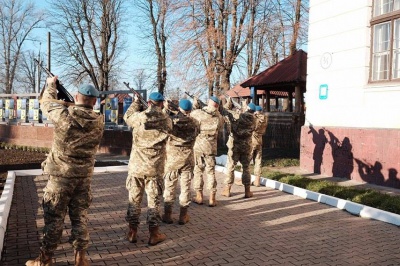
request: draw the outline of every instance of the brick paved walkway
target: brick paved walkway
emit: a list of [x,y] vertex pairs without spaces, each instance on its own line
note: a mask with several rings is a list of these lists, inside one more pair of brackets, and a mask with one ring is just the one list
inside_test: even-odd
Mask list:
[[[182,226],[175,223],[171,225],[162,224],[161,231],[167,234],[168,240],[154,247],[147,246],[148,234],[145,219],[145,207],[142,212],[142,223],[139,228],[138,244],[131,244],[124,239],[127,227],[124,219],[127,203],[127,193],[125,186],[126,173],[106,173],[95,175],[93,186],[94,199],[90,210],[89,225],[92,243],[87,253],[92,265],[400,265],[400,232],[398,227],[378,221],[356,217],[344,211],[278,191],[263,187],[257,188],[252,187],[255,197],[250,199],[242,199],[244,187],[234,185],[232,198],[217,197],[219,205],[213,208],[193,204],[190,209],[191,220],[189,224]],[[43,222],[42,211],[39,204],[46,181],[43,176],[17,177],[2,258],[2,265],[24,265],[26,259],[37,257]],[[57,265],[73,265],[73,250],[67,241],[70,229],[68,216],[66,220],[67,225],[60,244],[55,254]],[[219,191],[222,187],[223,174],[218,173]],[[178,217],[178,206],[173,215],[175,222]]]

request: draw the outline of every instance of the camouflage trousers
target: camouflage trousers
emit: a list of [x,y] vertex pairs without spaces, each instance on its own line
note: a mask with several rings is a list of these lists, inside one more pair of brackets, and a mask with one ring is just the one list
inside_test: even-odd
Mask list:
[[163,196],[164,198],[164,203],[167,205],[173,205],[176,198],[176,191],[178,180],[180,180],[180,188],[179,203],[181,207],[189,207],[191,200],[190,188],[192,176],[192,171],[186,171],[176,170],[166,173],[164,176],[164,180],[165,188]]
[[87,250],[89,241],[89,234],[87,228],[87,211],[92,201],[91,184],[91,177],[81,178],[67,178],[50,176],[45,188],[42,203],[44,215],[44,220],[45,224],[43,230],[43,238],[41,248],[45,253],[52,254],[60,241],[64,225],[64,219],[68,209],[69,216],[71,223],[71,234],[69,241],[75,250]]
[[262,155],[262,145],[258,145],[254,147],[253,148],[252,155],[252,159],[254,162],[254,175],[256,176],[260,176],[261,174]]
[[250,167],[249,167],[251,160],[252,155],[251,153],[251,149],[247,149],[242,147],[242,149],[236,148],[229,148],[227,156],[227,176],[225,180],[225,184],[230,185],[234,184],[234,174],[235,166],[236,166],[238,162],[240,162],[242,166],[242,183],[245,187],[246,186],[251,184],[251,178]]
[[203,177],[203,173],[204,171],[207,177],[207,189],[211,192],[216,192],[217,183],[215,175],[215,166],[216,164],[214,155],[204,155],[200,153],[195,152],[194,155],[195,161],[193,181],[193,189],[196,191],[203,191],[204,182]]
[[129,192],[129,202],[127,212],[125,219],[130,225],[138,225],[141,213],[141,205],[144,194],[146,191],[148,208],[147,213],[147,224],[151,227],[159,226],[161,222],[160,209],[160,199],[162,195],[164,188],[164,179],[160,176],[149,176],[139,177],[132,175],[128,175],[126,182],[126,187]]

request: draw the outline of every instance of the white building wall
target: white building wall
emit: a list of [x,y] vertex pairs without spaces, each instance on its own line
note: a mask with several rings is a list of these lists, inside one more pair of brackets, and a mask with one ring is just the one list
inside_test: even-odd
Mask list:
[[[310,13],[308,51],[307,74],[307,92],[305,96],[306,106],[306,122],[316,126],[370,128],[400,128],[400,84],[387,83],[373,84],[368,84],[369,72],[371,36],[370,20],[372,13],[372,0],[310,0]],[[325,99],[321,99],[320,86],[326,84],[328,91]]]

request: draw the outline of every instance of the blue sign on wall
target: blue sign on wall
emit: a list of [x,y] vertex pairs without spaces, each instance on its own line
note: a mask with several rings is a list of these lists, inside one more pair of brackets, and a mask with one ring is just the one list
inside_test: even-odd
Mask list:
[[326,84],[321,84],[319,88],[319,99],[323,99],[321,100],[327,99],[328,95],[328,85]]

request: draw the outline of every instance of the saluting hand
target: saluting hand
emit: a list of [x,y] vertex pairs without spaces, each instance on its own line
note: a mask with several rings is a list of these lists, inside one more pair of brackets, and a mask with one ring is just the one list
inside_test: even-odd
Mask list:
[[58,78],[58,76],[53,76],[55,77],[48,77],[46,81],[47,81],[48,85],[50,83],[53,83],[54,82],[55,84]]
[[169,105],[168,100],[165,100],[163,103],[165,109],[169,110]]

